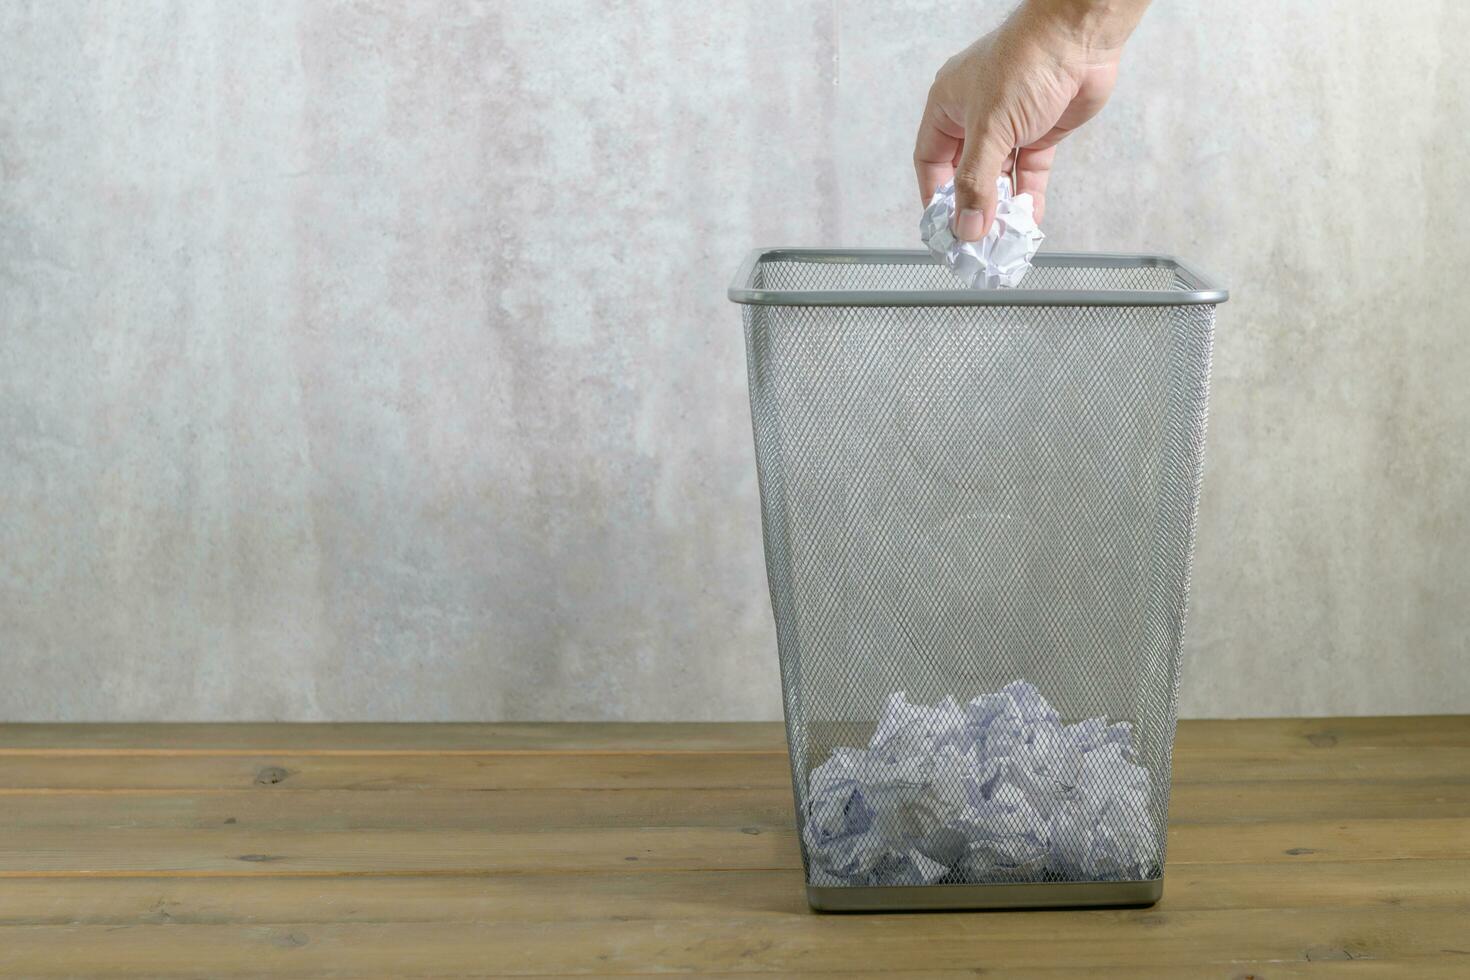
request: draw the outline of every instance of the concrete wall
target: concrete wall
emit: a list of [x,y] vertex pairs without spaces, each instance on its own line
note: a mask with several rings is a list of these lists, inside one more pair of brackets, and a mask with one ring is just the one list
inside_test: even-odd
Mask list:
[[[909,163],[913,127],[933,68],[1004,12],[994,3],[793,3],[220,3],[7,3],[0,8],[0,718],[17,719],[625,719],[777,717],[780,708],[759,530],[738,313],[722,296],[737,259],[752,244],[912,244],[918,216]],[[1470,6],[1452,2],[1160,2],[1134,40],[1113,105],[1063,149],[1047,216],[1051,247],[1179,252],[1226,278],[1234,294],[1220,322],[1183,705],[1191,716],[1470,711],[1470,300],[1470,73],[1464,69]]]

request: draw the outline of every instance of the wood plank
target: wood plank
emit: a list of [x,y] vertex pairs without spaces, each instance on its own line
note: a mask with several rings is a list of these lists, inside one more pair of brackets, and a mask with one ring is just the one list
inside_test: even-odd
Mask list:
[[[784,731],[780,722],[743,722],[735,723],[384,723],[108,724],[0,724],[0,753],[89,754],[136,751],[193,754],[228,752],[243,754],[342,752],[384,753],[538,751],[785,751]],[[1183,749],[1228,748],[1243,750],[1338,747],[1470,747],[1470,715],[1302,719],[1188,720],[1180,721],[1176,746]]]
[[1181,720],[1176,733],[1176,749],[1191,752],[1202,749],[1265,750],[1291,748],[1470,748],[1470,715],[1440,715],[1436,716],[1403,716],[1198,720]]
[[1037,966],[1041,949],[1049,967],[1098,968],[1234,966],[1239,960],[1336,961],[1354,958],[1447,961],[1464,946],[1465,920],[1461,910],[1382,909],[1272,910],[1196,912],[1143,911],[1121,926],[1116,917],[1088,912],[1002,913],[988,930],[973,914],[837,917],[812,916],[679,922],[623,921],[432,923],[403,922],[253,925],[11,926],[0,928],[0,973],[44,976],[69,973],[231,975],[266,972],[424,975],[578,973],[616,974],[708,969],[738,972],[835,971],[899,971],[915,965],[916,950],[930,969],[1027,969]]
[[246,876],[348,874],[578,873],[593,870],[769,869],[800,866],[793,832],[736,828],[629,828],[503,832],[495,830],[400,830],[293,832],[259,832],[226,827],[210,830],[152,829],[16,829],[0,839],[0,877],[36,874],[181,874]]
[[[352,790],[302,790],[289,793],[271,792],[268,786],[243,790],[156,792],[0,793],[0,827],[140,827],[204,829],[232,825],[253,830],[444,829],[448,828],[515,830],[594,827],[669,827],[684,826],[790,828],[795,817],[789,788],[675,790],[667,789],[625,790],[613,793],[565,789],[482,791],[441,790],[360,792]],[[1192,783],[1174,787],[1170,822],[1174,825],[1293,820],[1328,820],[1346,812],[1362,819],[1470,817],[1470,783],[1440,783],[1426,780],[1394,782],[1352,781]]]
[[1263,750],[1224,748],[1203,748],[1182,752],[1176,751],[1172,777],[1175,784],[1224,781],[1372,780],[1392,781],[1417,779],[1463,781],[1470,780],[1470,752],[1458,747],[1427,747],[1410,749],[1339,746],[1325,748]]
[[1389,861],[1403,859],[1470,859],[1470,821],[1464,818],[1365,820],[1342,818],[1322,821],[1269,821],[1229,824],[1188,824],[1170,827],[1168,835],[1168,861],[1170,867],[1200,863],[1257,863],[1283,859],[1294,864],[1322,861]]
[[1292,820],[1328,820],[1345,814],[1364,819],[1452,817],[1470,817],[1470,780],[1460,782],[1438,779],[1409,780],[1302,780],[1187,782],[1174,785],[1170,794],[1170,825]]
[[[590,872],[577,875],[275,878],[125,877],[36,877],[7,879],[0,891],[0,925],[130,924],[165,923],[201,924],[252,923],[556,921],[645,919],[654,921],[808,915],[800,870],[645,873]],[[1470,861],[1404,861],[1384,862],[1318,862],[1302,864],[1178,865],[1169,867],[1161,909],[1168,911],[1277,908],[1458,908],[1470,914]],[[1099,910],[1093,914],[1132,921],[1135,910]]]
[[783,754],[786,750],[784,727],[780,722],[539,723],[260,723],[0,724],[0,754],[101,754],[137,751],[185,754],[235,754],[347,752],[378,754],[599,751],[603,752],[756,751]]
[[506,789],[630,789],[669,788],[692,790],[764,787],[789,789],[791,782],[786,755],[776,753],[672,754],[403,756],[399,755],[305,756],[282,754],[254,756],[0,756],[0,789],[114,789],[183,791],[267,787],[275,793],[307,789],[392,790],[421,789],[501,790]]
[[[415,873],[578,873],[596,870],[733,870],[798,868],[799,855],[794,831],[788,827],[593,828],[504,831],[497,829],[298,831],[260,831],[235,825],[200,830],[143,828],[15,828],[0,838],[0,877],[40,873],[91,874],[186,873],[240,875]],[[1470,860],[1470,818],[1296,821],[1174,826],[1169,829],[1169,865],[1336,861],[1384,861],[1404,859]]]
[[[443,790],[363,792],[348,790],[313,790],[284,793],[251,790],[163,793],[0,793],[0,827],[18,828],[161,828],[204,829],[229,826],[256,831],[394,829],[494,829],[500,831],[564,828],[708,827],[786,829],[795,823],[790,787],[778,789],[632,790],[606,793],[582,790],[447,791]],[[1433,816],[1459,815],[1458,805],[1445,802]]]
[[[0,755],[0,790],[95,790],[108,789],[191,791],[268,787],[273,791],[342,789],[359,790],[649,789],[790,788],[787,758],[779,752],[732,752],[728,753],[494,754],[450,755],[301,755],[289,753],[258,755]],[[1272,752],[1205,749],[1178,756],[1173,775],[1174,785],[1250,781],[1370,781],[1433,780],[1470,783],[1470,751],[1445,747],[1423,748],[1408,752],[1390,749],[1337,747],[1328,749],[1291,749]]]

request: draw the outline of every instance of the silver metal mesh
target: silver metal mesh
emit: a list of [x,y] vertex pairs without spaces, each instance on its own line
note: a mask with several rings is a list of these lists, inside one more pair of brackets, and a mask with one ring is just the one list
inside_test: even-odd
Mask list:
[[[805,821],[809,774],[839,746],[866,746],[890,693],[901,690],[916,704],[993,692],[1020,678],[1034,684],[1067,723],[1100,716],[1133,724],[1132,757],[1150,773],[1147,832],[1156,838],[1158,862],[1143,877],[1162,876],[1179,662],[1205,429],[1214,306],[747,306],[743,308],[768,573],[776,624],[798,822]],[[959,288],[951,275],[933,264],[779,261],[760,262],[750,285],[767,290],[925,290]],[[1022,288],[1055,290],[1186,289],[1172,268],[1083,266],[1035,268]],[[1006,881],[1079,880],[1040,868]]]

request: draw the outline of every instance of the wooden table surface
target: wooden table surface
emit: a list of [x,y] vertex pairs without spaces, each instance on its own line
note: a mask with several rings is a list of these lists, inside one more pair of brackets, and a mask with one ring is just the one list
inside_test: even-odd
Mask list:
[[1470,977],[1470,717],[1184,722],[1178,736],[1165,897],[1154,909],[826,916],[806,911],[781,730],[777,725],[0,725],[0,975],[272,976],[697,975],[1135,977]]

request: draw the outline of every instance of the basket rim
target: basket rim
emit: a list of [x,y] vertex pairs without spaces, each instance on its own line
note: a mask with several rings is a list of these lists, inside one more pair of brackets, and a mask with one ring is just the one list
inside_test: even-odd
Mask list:
[[1216,279],[1170,255],[1139,253],[1043,252],[1034,257],[1037,267],[1166,268],[1172,270],[1188,288],[1172,290],[1023,289],[877,290],[763,290],[752,286],[759,267],[766,262],[790,261],[823,264],[887,265],[933,265],[938,263],[930,253],[922,249],[757,247],[748,253],[727,289],[728,299],[737,304],[763,306],[963,307],[970,306],[1160,306],[1215,305],[1228,301],[1229,293]]

